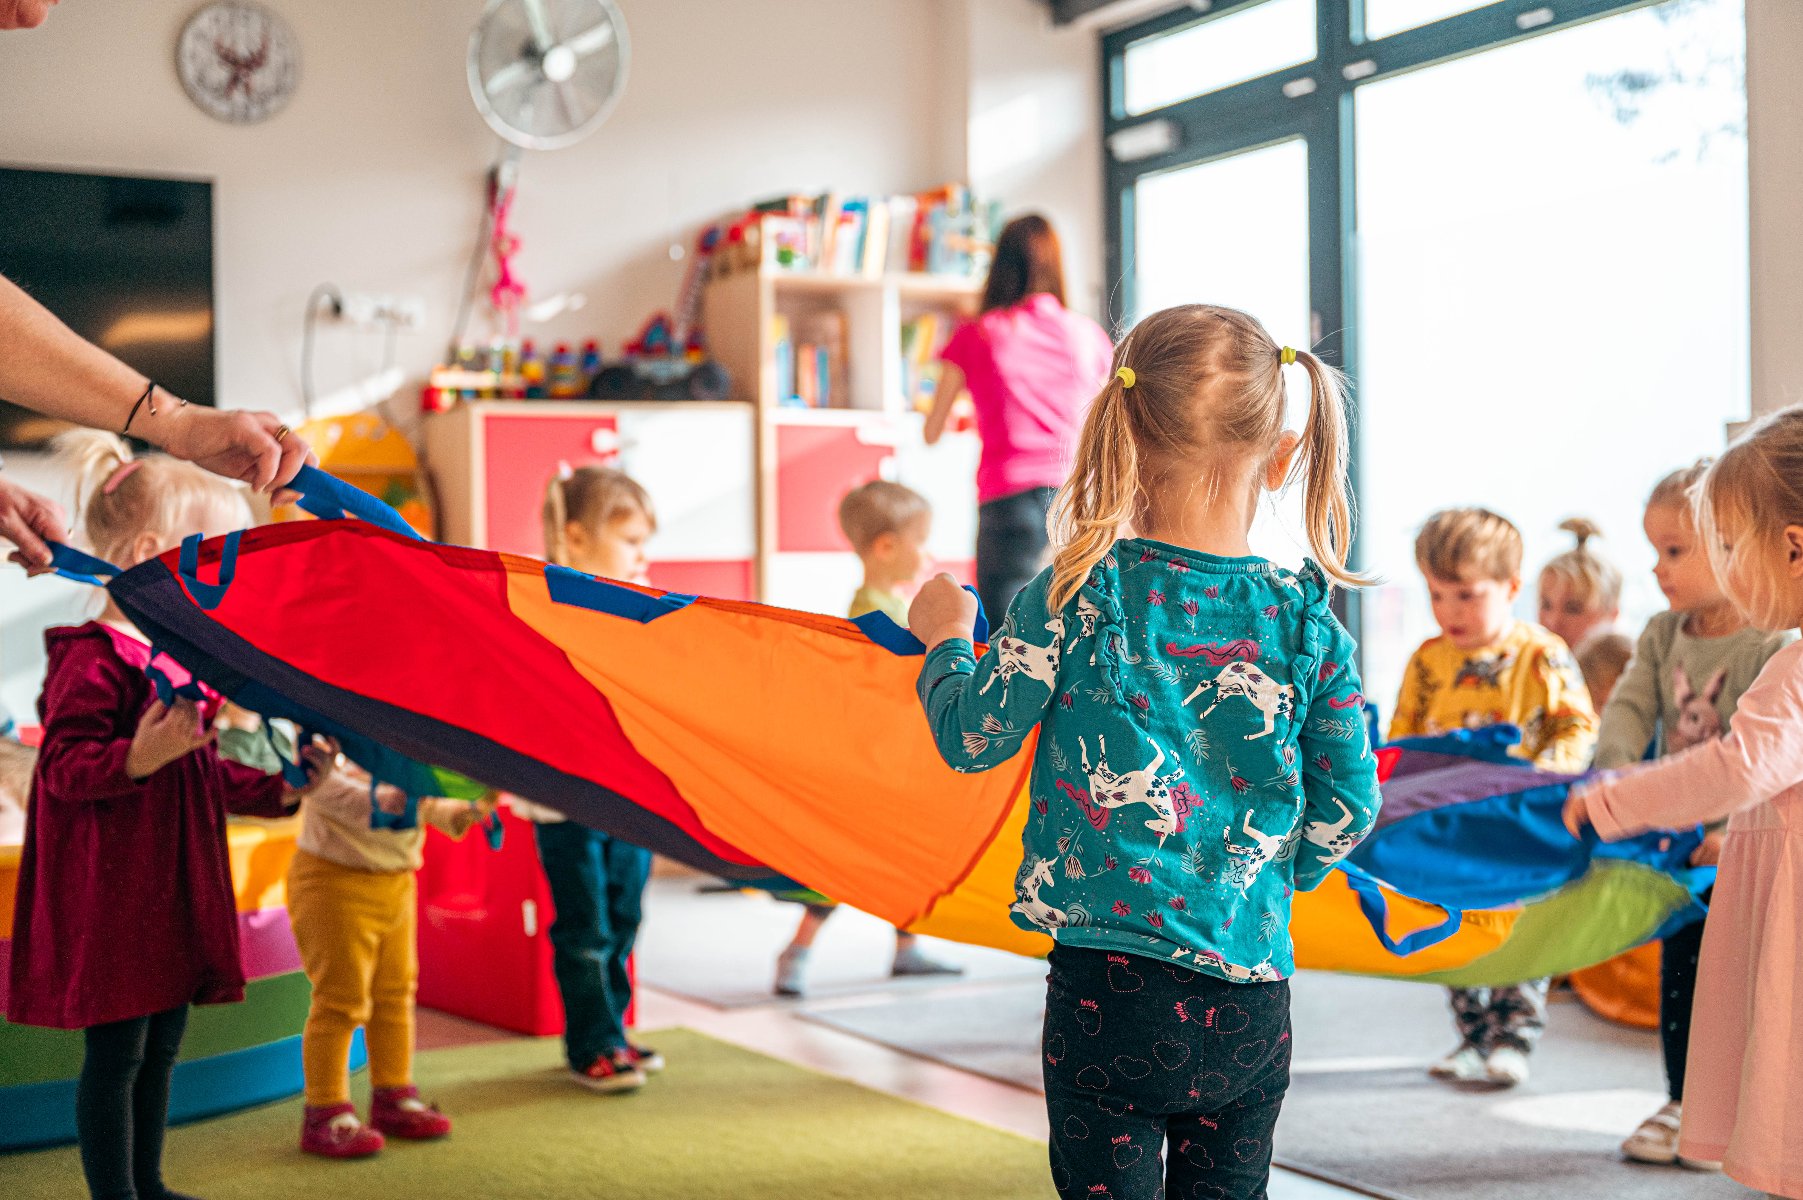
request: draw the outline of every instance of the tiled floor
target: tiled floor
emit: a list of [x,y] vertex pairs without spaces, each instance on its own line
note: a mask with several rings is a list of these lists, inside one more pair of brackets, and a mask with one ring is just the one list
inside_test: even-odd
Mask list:
[[[653,1046],[656,1029],[683,1026],[750,1049],[974,1120],[1040,1139],[1046,1136],[1045,1108],[1040,1094],[917,1058],[799,1018],[793,1008],[775,1003],[765,1007],[722,1009],[642,986],[638,992],[638,1029]],[[421,1049],[507,1039],[515,1035],[430,1010],[419,1011],[418,1042]],[[1279,1170],[1272,1181],[1270,1200],[1328,1200],[1363,1194]]]

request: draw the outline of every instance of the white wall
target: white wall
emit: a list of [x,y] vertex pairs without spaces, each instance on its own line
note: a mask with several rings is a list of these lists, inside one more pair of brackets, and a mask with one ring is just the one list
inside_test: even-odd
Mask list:
[[[620,0],[632,38],[632,71],[622,103],[594,135],[574,148],[525,155],[513,224],[523,243],[516,267],[537,296],[585,292],[588,308],[533,331],[541,342],[599,334],[610,352],[674,298],[684,269],[669,254],[704,222],[762,195],[792,190],[907,191],[966,176],[1010,208],[1044,207],[1065,231],[1074,303],[1092,310],[1101,255],[1093,129],[1094,34],[1052,31],[1034,0]],[[266,0],[292,24],[301,45],[301,86],[288,108],[260,126],[216,123],[188,101],[173,70],[175,37],[198,0],[91,0],[59,6],[40,30],[0,35],[0,163],[212,177],[215,191],[218,380],[223,404],[297,409],[302,308],[314,285],[421,297],[428,307],[424,331],[400,336],[397,359],[415,381],[442,354],[481,211],[484,176],[499,147],[468,98],[463,61],[481,0]],[[75,610],[69,592],[0,572],[0,700],[22,711],[36,693],[41,626]],[[317,379],[322,393],[364,377],[381,363],[381,335],[327,326],[318,340]],[[967,160],[968,123],[1024,96],[1042,114],[1032,128],[1036,163],[998,154],[992,140]],[[56,482],[41,465],[13,455],[8,469]]]
[[1053,28],[1047,9],[1035,0],[962,0],[968,37],[968,175],[977,194],[1002,198],[1011,214],[1032,209],[1044,213],[1059,231],[1065,252],[1067,300],[1072,308],[1100,318],[1103,308],[1103,208],[1099,43],[1094,28]]
[[[236,128],[211,120],[186,100],[173,69],[173,43],[195,0],[63,4],[40,31],[0,36],[0,162],[197,175],[216,179],[219,384],[226,404],[288,405],[298,399],[298,334],[305,297],[322,280],[350,289],[419,295],[429,304],[426,330],[401,341],[401,363],[417,376],[441,353],[480,213],[483,176],[498,147],[467,95],[463,59],[480,0],[437,0],[408,4],[339,0],[276,3],[302,43],[301,87],[289,107],[262,125]],[[858,0],[853,21],[843,0],[621,0],[632,39],[633,67],[623,102],[602,128],[575,148],[526,155],[513,224],[524,242],[516,265],[537,295],[584,291],[590,306],[544,332],[553,337],[600,333],[613,346],[673,300],[683,269],[667,253],[704,221],[760,195],[791,189],[906,190],[961,175],[961,145],[944,146],[936,0]],[[320,372],[324,389],[357,377],[381,351],[378,334],[338,332],[321,339]]]
[[1803,401],[1803,349],[1797,334],[1803,327],[1803,235],[1798,220],[1803,208],[1803,75],[1796,66],[1803,58],[1803,4],[1795,0],[1747,0],[1748,147],[1750,186],[1752,409],[1755,416]]

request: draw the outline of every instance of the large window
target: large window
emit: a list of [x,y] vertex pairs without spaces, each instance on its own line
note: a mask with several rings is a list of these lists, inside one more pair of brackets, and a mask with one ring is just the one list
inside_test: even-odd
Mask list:
[[1629,580],[1623,623],[1634,627],[1660,606],[1639,524],[1642,498],[1661,473],[1721,447],[1725,425],[1748,411],[1747,222],[1742,0],[1670,0],[1656,5],[1570,0],[1550,8],[1511,0],[1319,0],[1319,56],[1203,95],[1164,77],[1161,88],[1187,99],[1132,116],[1121,101],[1133,92],[1131,53],[1179,36],[1200,61],[1211,27],[1287,0],[1238,0],[1199,22],[1190,11],[1108,38],[1113,147],[1152,154],[1109,164],[1122,321],[1173,303],[1203,300],[1248,308],[1281,340],[1303,339],[1353,373],[1358,407],[1361,565],[1387,578],[1358,602],[1368,692],[1388,709],[1409,651],[1434,631],[1411,554],[1414,533],[1430,511],[1454,504],[1487,504],[1522,526],[1528,547],[1521,614],[1531,616],[1537,565],[1569,543],[1556,526],[1572,514],[1596,519]]

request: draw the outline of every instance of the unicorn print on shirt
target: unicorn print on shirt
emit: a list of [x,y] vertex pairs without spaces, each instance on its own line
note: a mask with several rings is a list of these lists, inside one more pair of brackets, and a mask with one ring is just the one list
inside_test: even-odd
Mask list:
[[1060,644],[1064,636],[1064,623],[1062,617],[1055,617],[1043,627],[1054,635],[1049,645],[1040,646],[1006,634],[997,639],[993,647],[997,656],[997,668],[980,690],[979,694],[986,694],[998,680],[1002,683],[1002,703],[1006,706],[1010,682],[1017,675],[1023,675],[1044,685],[1049,691],[1055,688],[1061,653]]
[[1100,809],[1114,809],[1133,804],[1144,804],[1154,809],[1155,817],[1145,822],[1145,827],[1157,834],[1161,841],[1178,830],[1178,818],[1170,787],[1183,776],[1182,767],[1163,777],[1157,773],[1166,760],[1164,751],[1153,738],[1146,737],[1155,752],[1152,762],[1143,769],[1119,773],[1109,768],[1104,737],[1098,736],[1098,760],[1093,766],[1090,761],[1085,738],[1079,738],[1081,762],[1090,782],[1091,801]]
[[1069,925],[1069,916],[1065,913],[1040,899],[1040,890],[1054,885],[1053,870],[1056,860],[1033,856],[1017,883],[1018,900],[1011,906],[1011,911],[1020,914],[1033,924],[1047,931],[1052,931]]
[[1353,814],[1338,797],[1331,797],[1343,816],[1338,821],[1331,823],[1318,820],[1308,822],[1303,832],[1304,839],[1311,844],[1327,851],[1325,855],[1319,856],[1319,861],[1325,864],[1335,863],[1344,858],[1362,838],[1362,831],[1349,831],[1353,821]]
[[1243,898],[1266,866],[1274,862],[1284,861],[1293,855],[1302,832],[1300,827],[1277,834],[1265,834],[1251,825],[1253,813],[1248,809],[1242,824],[1243,832],[1251,841],[1252,845],[1241,845],[1233,842],[1233,831],[1230,826],[1223,830],[1224,847],[1231,860],[1223,877],[1228,886],[1237,888]]
[[1245,697],[1264,717],[1263,731],[1246,735],[1246,741],[1254,740],[1273,734],[1277,717],[1293,714],[1296,694],[1294,685],[1278,683],[1249,662],[1237,661],[1229,664],[1211,680],[1203,680],[1182,702],[1186,705],[1212,689],[1214,693],[1214,701],[1197,719],[1204,720],[1225,700],[1235,697]]

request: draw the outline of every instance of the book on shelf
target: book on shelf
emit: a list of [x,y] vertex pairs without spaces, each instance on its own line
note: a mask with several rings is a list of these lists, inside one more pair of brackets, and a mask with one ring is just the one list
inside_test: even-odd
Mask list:
[[928,312],[903,323],[901,334],[900,392],[905,410],[926,412],[931,409],[940,372],[938,354],[949,335],[948,323],[936,313]]
[[921,193],[886,197],[850,196],[828,191],[817,196],[783,196],[760,202],[751,208],[759,246],[753,261],[768,269],[824,273],[837,276],[878,278],[886,274],[917,272],[973,279],[986,271],[1000,224],[1000,205],[976,203],[966,185],[953,183]]
[[828,311],[801,314],[793,319],[779,314],[772,318],[771,335],[777,404],[787,407],[839,408],[850,407],[846,321],[843,312]]

